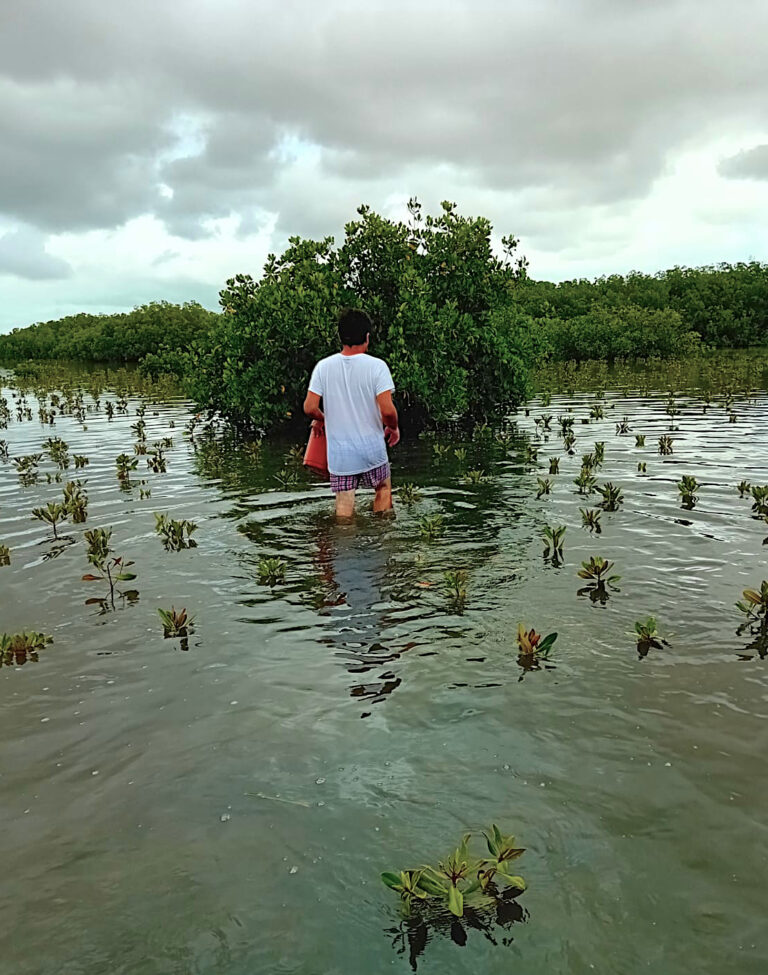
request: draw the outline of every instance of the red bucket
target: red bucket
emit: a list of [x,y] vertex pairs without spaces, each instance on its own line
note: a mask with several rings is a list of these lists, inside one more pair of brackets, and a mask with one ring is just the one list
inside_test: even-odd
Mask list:
[[303,465],[325,479],[329,478],[329,474],[327,462],[327,441],[324,424],[312,425],[303,461]]

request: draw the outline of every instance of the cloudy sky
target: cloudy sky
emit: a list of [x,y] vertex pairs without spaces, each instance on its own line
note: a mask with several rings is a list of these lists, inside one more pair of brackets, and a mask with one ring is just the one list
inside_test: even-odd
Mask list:
[[456,201],[463,212],[490,216],[498,234],[518,235],[534,276],[555,278],[748,259],[768,260],[768,1],[758,0],[359,0],[5,0],[0,3],[0,331],[79,310],[112,311],[153,299],[196,299],[213,308],[225,278],[241,271],[258,274],[267,253],[281,248],[289,235],[338,235],[361,201],[397,217],[412,194],[433,210],[442,198]]

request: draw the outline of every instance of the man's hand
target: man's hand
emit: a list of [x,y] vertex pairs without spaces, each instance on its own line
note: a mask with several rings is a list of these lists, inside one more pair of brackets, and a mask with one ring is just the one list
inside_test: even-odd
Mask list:
[[400,440],[400,434],[399,427],[387,427],[385,430],[385,439],[390,447],[394,447]]
[[324,419],[313,419],[311,425],[311,429],[314,435],[318,436],[322,434],[324,430]]

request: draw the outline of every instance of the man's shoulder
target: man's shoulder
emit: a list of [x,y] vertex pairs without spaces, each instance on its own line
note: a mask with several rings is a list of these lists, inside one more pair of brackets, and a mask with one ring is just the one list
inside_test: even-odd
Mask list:
[[317,362],[315,367],[316,369],[325,366],[338,358],[339,353],[335,353],[325,357]]
[[384,368],[388,369],[388,365],[384,359],[376,357],[366,353],[364,358],[368,361],[370,368],[375,369],[379,369]]

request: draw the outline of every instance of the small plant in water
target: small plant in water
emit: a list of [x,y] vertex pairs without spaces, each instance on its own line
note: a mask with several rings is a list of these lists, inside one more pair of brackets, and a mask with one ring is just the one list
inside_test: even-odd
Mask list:
[[156,446],[147,456],[147,467],[155,473],[167,473],[167,463],[161,446]]
[[11,557],[10,548],[4,544],[0,544],[0,567],[10,565]]
[[595,488],[598,480],[592,475],[588,469],[582,467],[578,476],[574,481],[578,488],[578,493],[584,495],[590,494]]
[[89,465],[89,458],[84,455],[73,454],[73,458],[75,465],[75,469],[81,469]]
[[677,484],[678,490],[681,496],[682,506],[690,509],[694,507],[698,499],[696,492],[700,487],[695,477],[690,475],[682,475],[681,479]]
[[426,515],[421,518],[419,522],[419,529],[422,537],[429,541],[431,541],[438,537],[444,530],[444,518],[442,514],[436,514],[432,515]]
[[602,496],[603,500],[598,506],[607,511],[615,511],[623,503],[624,499],[621,489],[617,486],[610,482],[606,482],[604,485],[596,487],[597,492]]
[[46,646],[53,643],[53,637],[33,631],[22,631],[21,633],[11,634],[4,633],[0,634],[0,664],[7,666],[15,664],[21,666],[29,660],[37,661],[38,657],[38,652]]
[[34,518],[45,522],[50,525],[53,531],[54,539],[58,539],[57,528],[57,523],[66,519],[67,515],[64,505],[56,502],[49,502],[46,507],[42,507],[34,508],[32,512]]
[[138,464],[138,460],[125,453],[121,453],[115,460],[117,476],[121,482],[127,482],[130,476],[130,472],[137,469]]
[[739,601],[735,604],[741,611],[751,619],[758,620],[762,620],[763,624],[768,624],[768,580],[762,581],[760,590],[750,589],[745,589],[742,594],[744,598],[743,601]]
[[473,857],[469,851],[470,833],[465,834],[458,848],[436,866],[423,865],[417,869],[381,873],[381,879],[385,885],[399,894],[408,913],[419,905],[445,906],[456,918],[462,918],[470,908],[472,899],[493,903],[502,898],[516,897],[526,889],[526,883],[521,877],[510,874],[510,863],[526,851],[516,847],[514,836],[503,836],[495,824],[484,834],[489,857]]
[[462,479],[464,483],[472,485],[477,485],[485,483],[488,481],[488,477],[484,471],[480,469],[467,470]]
[[593,556],[587,561],[582,562],[582,567],[577,574],[580,578],[596,582],[598,585],[613,584],[619,581],[620,576],[616,575],[610,576],[608,574],[615,564],[598,556]]
[[88,499],[83,487],[82,481],[71,481],[66,484],[63,494],[63,506],[69,519],[73,523],[85,523],[87,516]]
[[593,532],[600,534],[601,532],[601,511],[596,509],[580,509],[582,520],[582,526]]
[[603,406],[599,404],[595,404],[591,409],[589,415],[591,419],[596,420],[600,420],[604,418],[604,411]]
[[643,434],[636,434],[635,439],[635,445],[637,448],[641,448],[645,446],[645,442],[646,436]]
[[277,583],[285,580],[286,570],[286,562],[280,558],[273,557],[261,559],[258,566],[258,574],[260,583],[274,587]]
[[566,451],[570,454],[574,453],[573,449],[575,442],[576,438],[572,431],[569,431],[563,438],[563,444]]
[[454,455],[459,463],[462,465],[466,462],[467,454],[466,448],[454,448]]
[[751,491],[751,485],[747,480],[743,480],[736,486],[741,498],[745,497],[745,495]]
[[400,485],[397,491],[398,497],[403,504],[410,505],[420,501],[422,496],[418,488],[413,483],[405,483]]
[[186,637],[193,631],[194,617],[188,615],[185,607],[177,612],[173,606],[170,611],[158,608],[158,612],[163,624],[165,638]]
[[642,474],[647,473],[647,462],[638,462],[637,469],[638,473]]
[[535,656],[542,657],[547,656],[558,636],[557,632],[551,633],[544,637],[532,628],[527,631],[523,623],[518,623],[517,638],[516,636],[520,657],[531,657]]
[[630,428],[629,421],[628,417],[624,417],[620,422],[616,424],[616,433],[619,435],[625,435],[630,432]]
[[198,526],[193,522],[184,519],[178,520],[170,519],[167,514],[155,512],[156,525],[155,532],[162,537],[166,550],[177,551],[196,547],[197,543],[191,536]]
[[294,487],[298,484],[298,472],[296,468],[285,467],[274,475],[275,480],[284,491]]
[[657,626],[657,622],[655,618],[650,616],[643,621],[636,621],[634,625],[634,635],[637,641],[637,647],[638,655],[641,659],[647,656],[650,649],[660,649],[664,646],[668,646],[668,642],[660,636]]
[[750,489],[750,493],[753,499],[752,509],[754,517],[761,518],[768,517],[768,485],[759,486],[754,484]]
[[671,455],[673,452],[673,443],[672,438],[668,435],[662,435],[658,441],[658,451],[660,455]]
[[557,526],[545,526],[542,533],[545,540],[545,545],[544,556],[549,555],[550,550],[556,555],[561,555],[563,546],[564,538],[567,528],[563,525]]
[[596,465],[601,465],[604,463],[605,453],[605,442],[595,442],[594,447],[594,456]]
[[559,457],[549,457],[549,474],[559,474]]
[[118,588],[117,583],[130,581],[136,578],[136,574],[127,570],[134,562],[112,555],[111,542],[112,531],[101,528],[84,531],[84,538],[86,542],[88,562],[96,569],[97,574],[87,573],[81,577],[83,581],[92,582],[100,581],[107,584],[108,592],[106,596],[86,600],[86,604],[101,604],[105,610],[108,603],[114,609],[115,592],[122,598],[132,601],[139,595],[134,590],[124,591]]
[[444,582],[448,596],[452,603],[458,608],[462,610],[466,602],[467,594],[467,586],[469,575],[468,571],[464,569],[457,570],[448,570],[443,573]]
[[551,493],[552,483],[550,479],[538,477],[537,479],[538,485],[537,498],[540,498],[544,495],[548,495]]

